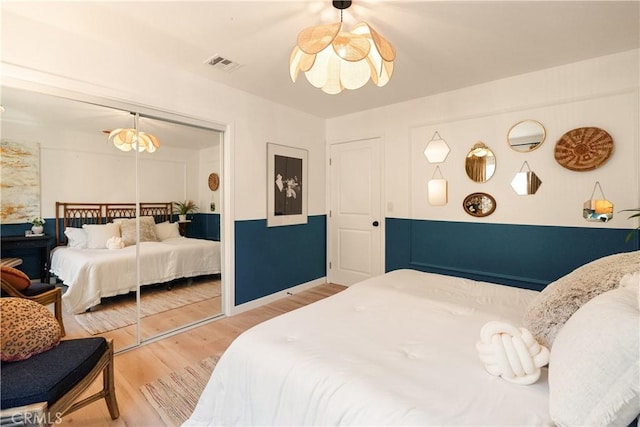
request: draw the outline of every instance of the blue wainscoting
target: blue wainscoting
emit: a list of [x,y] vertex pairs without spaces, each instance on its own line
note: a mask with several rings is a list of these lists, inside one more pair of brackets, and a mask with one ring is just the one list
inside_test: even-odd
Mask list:
[[[200,238],[211,240],[220,241],[220,214],[216,213],[207,214],[201,213],[191,214],[188,217],[192,220],[187,229],[186,235],[187,237]],[[177,217],[173,220],[177,221]]]
[[629,242],[624,241],[630,230],[624,229],[521,225],[439,221],[386,218],[386,271],[405,268],[450,275],[532,289],[541,290],[549,283],[570,272],[577,267],[600,257],[616,253],[634,251],[640,248],[637,232]]
[[326,276],[326,215],[309,216],[307,224],[273,227],[267,227],[266,219],[241,221],[235,221],[235,304],[238,305]]

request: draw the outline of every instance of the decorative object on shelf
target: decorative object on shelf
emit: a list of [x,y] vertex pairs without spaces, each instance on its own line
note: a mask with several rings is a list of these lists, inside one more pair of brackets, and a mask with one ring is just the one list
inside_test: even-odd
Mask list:
[[[590,199],[586,201],[583,206],[583,218],[592,222],[606,222],[613,218],[613,203],[607,200],[605,196],[599,181],[596,181]],[[598,199],[594,198],[597,189],[599,189],[601,197]]]
[[136,150],[140,152],[146,151],[150,153],[154,152],[160,145],[156,137],[147,133],[138,131],[138,125],[139,113],[134,113],[134,128],[121,128],[113,130],[109,132],[108,140],[114,144],[119,150],[127,152],[132,150]]
[[193,201],[189,200],[184,200],[186,201],[178,202],[176,201],[172,202],[174,206],[174,213],[178,214],[180,222],[185,222],[187,219],[187,214],[197,212],[199,207]]
[[[535,194],[542,183],[538,176],[531,170],[527,161],[525,161],[522,166],[519,172],[516,174],[511,182],[511,185],[518,195],[530,195]],[[526,167],[527,171],[522,170]]]
[[308,154],[307,150],[270,143],[267,143],[267,227],[300,224],[306,224],[308,220],[307,211],[307,162]]
[[427,159],[430,163],[441,163],[445,161],[450,151],[450,149],[448,145],[444,139],[443,140],[437,131],[436,131],[424,150],[424,154]]
[[391,44],[365,22],[358,23],[351,32],[343,31],[342,11],[351,5],[352,1],[333,1],[333,6],[340,11],[340,22],[306,28],[298,34],[297,43],[290,56],[290,76],[294,83],[302,70],[307,79],[312,85],[329,94],[338,94],[344,89],[358,89],[367,83],[370,79],[379,87],[385,86],[391,77],[396,53]]
[[486,182],[492,177],[495,172],[496,164],[495,154],[482,142],[477,142],[472,148],[467,155],[465,161],[465,169],[468,176],[475,182]]
[[28,222],[32,224],[31,231],[32,231],[34,235],[42,235],[44,231],[44,226],[45,220],[42,218],[38,216],[33,218]]
[[219,177],[217,173],[211,173],[208,178],[208,185],[211,191],[216,191],[219,187]]
[[546,138],[546,131],[543,125],[539,122],[535,120],[523,120],[512,126],[507,135],[507,141],[511,149],[512,149],[518,152],[530,152],[540,147]]
[[580,172],[593,170],[603,165],[609,158],[614,150],[614,142],[612,138],[605,130],[595,127],[584,127],[571,130],[567,132],[557,141],[554,152],[555,160],[562,166],[570,170]]
[[475,217],[484,217],[492,214],[495,210],[497,205],[495,200],[490,194],[478,192],[479,193],[472,193],[465,198],[463,202],[463,209],[468,214]]
[[[435,206],[442,206],[447,204],[448,200],[448,181],[443,177],[438,165],[431,179],[428,183],[428,200],[430,205]],[[440,173],[440,178],[435,178],[437,173]]]

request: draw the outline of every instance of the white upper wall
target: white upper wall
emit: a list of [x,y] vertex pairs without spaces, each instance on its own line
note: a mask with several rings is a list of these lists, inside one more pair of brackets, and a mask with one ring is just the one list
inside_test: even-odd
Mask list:
[[[384,141],[385,208],[387,217],[502,223],[629,228],[634,226],[620,210],[640,207],[639,182],[639,50],[634,50],[613,55],[514,77],[333,119],[327,120],[327,139],[329,144],[380,136]],[[606,164],[595,170],[587,172],[573,172],[562,167],[554,160],[554,148],[557,140],[566,132],[575,127],[597,126],[609,132],[615,142],[615,151]],[[428,204],[426,187],[437,165],[428,163],[422,153],[436,130],[453,150],[440,168],[449,185],[449,204],[435,207]],[[530,153],[518,153],[507,147],[506,134],[512,125],[523,119],[537,119],[546,127],[547,135],[544,145]],[[464,156],[477,141],[485,142],[497,155],[496,175],[484,184],[474,183],[464,173]],[[606,224],[585,222],[581,215],[583,202],[590,197],[596,181],[600,182],[607,198],[614,203],[614,219]],[[461,205],[465,196],[474,192],[485,192],[494,196],[497,202],[496,213],[480,220],[464,214]],[[511,179],[521,168],[525,159],[542,181],[542,186],[534,196],[517,196],[510,186]]]

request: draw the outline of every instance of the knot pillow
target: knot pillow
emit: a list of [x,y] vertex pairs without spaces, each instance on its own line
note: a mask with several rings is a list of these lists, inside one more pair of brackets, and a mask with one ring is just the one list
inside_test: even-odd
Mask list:
[[6,297],[0,299],[0,311],[2,315],[0,321],[0,359],[4,362],[13,362],[27,359],[32,356],[48,350],[58,345],[60,341],[61,331],[60,325],[52,313],[44,306],[33,301],[21,298]]

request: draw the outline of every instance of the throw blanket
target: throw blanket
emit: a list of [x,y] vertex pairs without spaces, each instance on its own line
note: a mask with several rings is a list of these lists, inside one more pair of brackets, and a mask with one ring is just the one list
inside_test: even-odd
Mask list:
[[518,384],[525,385],[533,384],[539,379],[541,372],[540,368],[546,365],[549,360],[549,351],[546,347],[539,345],[530,332],[524,328],[517,328],[507,323],[495,321],[490,321],[483,326],[480,333],[481,340],[476,345],[479,357],[490,374],[501,377],[507,381]]

